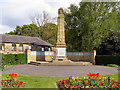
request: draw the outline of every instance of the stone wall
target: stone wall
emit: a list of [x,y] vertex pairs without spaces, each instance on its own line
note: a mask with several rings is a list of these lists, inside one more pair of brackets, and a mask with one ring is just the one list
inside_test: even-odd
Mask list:
[[[54,53],[56,52],[50,51],[43,51],[45,52],[39,51],[34,51],[28,50],[27,53],[27,57],[28,55],[27,60],[28,58],[28,63],[30,63],[30,61],[52,61],[56,54]],[[95,61],[96,51],[94,50],[90,52],[67,52],[67,57],[68,59],[73,61],[76,62],[77,60],[77,62],[81,61],[85,61],[86,62],[87,61],[92,63],[95,64]]]
[[94,64],[95,64],[95,61],[96,51],[94,50],[90,52],[67,52],[67,57],[68,59],[76,62],[83,61],[85,62],[88,61]]
[[53,51],[35,51],[27,50],[27,59],[28,63],[36,61],[51,61],[53,57],[54,53]]

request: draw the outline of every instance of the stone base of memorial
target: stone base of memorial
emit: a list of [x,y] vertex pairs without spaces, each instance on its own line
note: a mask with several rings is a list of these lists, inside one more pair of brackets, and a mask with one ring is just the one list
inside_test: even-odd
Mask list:
[[51,63],[60,64],[65,64],[74,63],[72,61],[67,59],[68,58],[57,58]]
[[72,61],[67,59],[66,54],[66,48],[62,47],[60,47],[58,48],[57,46],[56,51],[56,59],[52,62],[55,63],[63,64],[68,63],[72,63]]

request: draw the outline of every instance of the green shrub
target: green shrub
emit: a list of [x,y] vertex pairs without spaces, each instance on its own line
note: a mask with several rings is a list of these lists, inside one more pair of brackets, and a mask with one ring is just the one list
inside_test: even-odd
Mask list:
[[101,65],[102,64],[106,65],[109,64],[113,64],[120,65],[120,55],[96,55],[95,59],[96,63],[96,65]]
[[24,54],[4,54],[4,59],[5,65],[13,65],[22,64],[26,64],[27,62],[27,57],[26,56],[28,55]]
[[107,66],[116,67],[118,67],[118,65],[114,64],[107,64]]
[[15,58],[14,54],[4,54],[4,59],[5,65],[15,65],[16,64],[15,59]]
[[17,60],[17,64],[26,64],[27,62],[27,55],[25,54],[15,54],[17,55],[16,62]]
[[4,60],[3,55],[4,54],[0,53],[0,71],[3,71],[4,69]]

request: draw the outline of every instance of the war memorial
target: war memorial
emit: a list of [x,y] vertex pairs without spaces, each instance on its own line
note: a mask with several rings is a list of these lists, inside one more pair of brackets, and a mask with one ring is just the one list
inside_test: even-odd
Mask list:
[[95,64],[95,61],[96,51],[94,50],[90,52],[67,52],[66,50],[65,35],[64,21],[64,17],[63,10],[61,7],[58,11],[58,25],[57,38],[57,42],[55,48],[55,50],[53,51],[34,51],[28,50],[27,53],[27,63],[32,63],[30,64],[36,63],[38,66],[38,64],[41,65],[91,65]]

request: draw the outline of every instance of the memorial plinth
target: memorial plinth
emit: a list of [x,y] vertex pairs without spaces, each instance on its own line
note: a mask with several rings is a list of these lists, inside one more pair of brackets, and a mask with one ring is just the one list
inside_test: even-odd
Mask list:
[[58,63],[56,62],[61,63],[65,62],[63,63],[68,62],[66,63],[70,62],[69,63],[73,61],[68,60],[66,56],[66,49],[65,36],[64,23],[64,17],[63,10],[61,7],[58,11],[58,28],[57,37],[56,50],[56,59],[52,62]]

